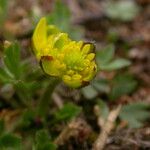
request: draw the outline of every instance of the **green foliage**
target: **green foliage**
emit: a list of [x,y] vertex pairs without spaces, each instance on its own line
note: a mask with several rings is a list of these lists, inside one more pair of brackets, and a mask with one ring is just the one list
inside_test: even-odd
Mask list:
[[113,79],[112,84],[112,88],[109,96],[111,100],[114,100],[125,94],[129,94],[133,92],[135,89],[137,85],[137,83],[135,79],[130,75],[125,74],[123,75],[118,75]]
[[4,121],[2,120],[0,120],[0,136],[3,134],[4,130]]
[[117,30],[118,29],[109,29],[106,37],[109,42],[112,43],[116,43],[119,39],[119,34]]
[[109,109],[106,103],[100,99],[98,99],[98,105],[100,109],[100,115],[103,119],[107,119],[109,113]]
[[120,69],[124,67],[129,66],[131,64],[130,61],[122,58],[118,59],[117,59],[106,65],[103,65],[101,66],[102,70],[112,71],[113,70]]
[[99,93],[104,93],[109,94],[110,90],[110,84],[108,80],[100,78],[97,78],[93,80],[91,84],[81,89],[82,94],[83,94],[86,99],[92,99],[96,97],[96,95],[97,97]]
[[56,0],[55,7],[53,12],[47,16],[48,25],[49,24],[53,24],[60,28],[61,30],[70,34],[71,38],[76,39],[81,39],[82,34],[82,30],[81,29],[77,27],[73,27],[70,22],[71,22],[71,14],[67,6],[60,0]]
[[149,118],[150,118],[150,104],[145,103],[141,102],[135,102],[137,103],[133,103],[123,106],[123,107],[119,115],[119,116],[121,119],[122,120],[127,121],[129,126],[129,127],[133,128],[137,128],[142,127],[145,120]]
[[3,120],[0,120],[0,150],[22,150],[21,142],[21,138],[17,136],[12,134],[13,133],[8,133],[5,128],[5,125]]
[[107,93],[108,94],[110,90],[110,88],[109,81],[105,79],[101,78],[93,80],[92,85],[95,89],[99,92]]
[[11,134],[4,134],[4,135],[0,137],[0,149],[8,150],[12,149],[10,150],[22,150],[21,145],[21,139],[16,136],[15,136]]
[[116,75],[113,79],[109,81],[109,80],[101,78],[97,78],[92,81],[91,85],[84,87],[81,91],[85,98],[88,99],[92,99],[96,97],[99,93],[103,93],[107,94],[108,98],[111,100],[116,100],[121,96],[126,94],[130,94],[136,89],[137,85],[137,81],[131,75],[124,73],[126,74],[120,74]]
[[19,48],[17,44],[12,44],[14,45],[11,45],[7,48],[5,48],[3,60],[4,62],[4,68],[0,68],[0,82],[3,83],[10,83],[8,82],[12,83],[13,81],[14,80],[18,78],[20,71],[20,67],[18,61],[19,63]]
[[6,48],[5,49],[5,53],[4,62],[6,66],[6,67],[10,74],[12,74],[12,75],[15,79],[19,79],[20,75],[20,74],[22,67],[20,63],[20,49],[18,44],[16,43],[14,44],[13,44],[9,46]]
[[111,1],[107,3],[106,4],[105,8],[105,12],[110,18],[122,21],[130,21],[132,20],[137,16],[139,12],[139,8],[134,1],[128,1],[130,0],[125,1],[121,0],[123,1]]
[[115,51],[115,49],[114,45],[109,45],[107,46],[103,49],[102,50],[97,52],[96,55],[98,64],[100,64],[100,66],[108,63],[113,59]]
[[[71,18],[70,12],[68,8],[62,1],[58,0],[56,0],[54,11],[50,14],[51,15],[47,17],[49,18],[47,18],[49,22],[48,21],[48,25],[50,23],[52,23],[56,25],[62,27],[60,28],[62,29],[66,29],[66,28],[68,25],[70,21],[70,16]],[[61,22],[61,26],[60,25]]]
[[[136,89],[137,83],[133,77],[129,75],[116,73],[115,78],[111,80],[98,77],[92,81],[90,85],[81,89],[83,96],[87,99],[94,99],[87,101],[81,101],[82,108],[72,103],[67,103],[60,109],[49,109],[49,105],[52,106],[50,101],[52,93],[56,84],[50,78],[43,77],[39,69],[35,69],[28,59],[24,60],[21,59],[21,51],[18,43],[12,44],[3,51],[2,63],[0,63],[0,77],[1,94],[2,100],[0,100],[0,107],[5,109],[5,105],[14,111],[15,107],[19,108],[19,116],[18,113],[16,119],[13,123],[12,128],[6,131],[4,121],[0,119],[0,150],[25,150],[25,148],[35,150],[56,150],[57,146],[53,142],[50,136],[58,138],[55,129],[60,122],[67,122],[76,117],[83,111],[83,113],[87,112],[87,119],[93,118],[93,114],[89,114],[95,104],[99,106],[100,110],[100,114],[105,120],[107,117],[109,112],[109,108],[107,104],[104,100],[117,100],[121,95],[130,94]],[[80,28],[74,28],[70,23],[71,16],[70,12],[66,5],[60,0],[56,0],[55,8],[53,12],[47,16],[48,23],[56,25],[63,31],[68,33],[74,39],[80,39],[82,33]],[[145,120],[149,118],[149,113],[150,105],[148,104],[138,102],[138,103],[129,104],[124,106],[123,107],[119,115],[120,119],[128,122],[129,127],[134,128],[143,126]],[[131,64],[129,60],[121,58],[115,58],[115,49],[114,45],[109,45],[100,51],[96,52],[96,58],[99,68],[97,69],[104,71],[115,71],[122,68],[127,67]],[[109,3],[106,8],[106,14],[112,19],[123,21],[131,21],[139,13],[139,8],[132,2],[122,1],[118,2]],[[7,13],[7,0],[0,0],[0,18],[1,26],[3,23]],[[118,32],[110,31],[108,38],[111,42],[117,42],[119,37],[117,33]],[[21,138],[10,132],[10,130],[24,136],[21,142]],[[95,98],[102,95],[103,96],[103,100]],[[58,41],[57,45],[61,47],[61,41]],[[40,100],[45,103],[40,103],[38,100]],[[46,83],[51,81],[51,85]],[[6,89],[4,93],[1,90]],[[50,126],[52,123],[54,127]],[[43,130],[38,131],[39,128]],[[39,109],[41,105],[42,109]],[[19,117],[19,122],[17,119]],[[88,115],[92,116],[91,118]]]
[[0,0],[0,24],[1,22],[0,27],[2,26],[7,14],[7,12],[8,0]]
[[86,97],[84,98],[90,99],[94,98],[98,95],[98,91],[91,85],[87,86],[83,88],[82,89],[82,94]]
[[[33,67],[28,65],[27,62],[21,60],[20,57],[20,48],[18,43],[13,43],[15,44],[12,44],[6,48],[4,50],[3,62],[3,66],[0,69],[0,83],[4,84],[4,85],[8,84],[13,86],[14,90],[17,94],[19,98],[21,103],[25,105],[29,105],[28,101],[32,99],[32,95],[34,90],[35,90],[40,87],[39,86],[36,82],[30,79],[32,75],[31,69]],[[30,69],[30,73],[29,75],[27,74],[29,71]],[[35,80],[35,76],[34,79]]]
[[0,68],[0,82],[4,84],[9,83],[7,84],[12,84],[14,88],[18,91],[19,96],[25,103],[24,99],[29,99],[29,96],[30,90],[32,87],[30,88],[31,83],[25,83],[23,80],[25,72],[26,72],[24,64],[21,62],[20,57],[20,49],[18,44],[16,43],[9,46],[9,47],[5,49],[4,54],[3,60],[4,62],[4,67],[2,68]]
[[[122,121],[126,121],[127,122],[129,127],[132,128],[138,128],[143,126],[144,125],[144,121],[145,121],[150,118],[150,104],[142,102],[138,102],[129,104],[123,106],[120,113],[119,112],[119,117]],[[107,119],[109,113],[109,109],[106,103],[100,99],[98,99],[98,105],[100,109],[100,114],[99,114],[103,119]]]
[[114,54],[115,50],[113,45],[110,45],[108,46],[100,51],[99,50],[96,54],[96,58],[98,65],[98,66],[100,70],[109,71],[120,69],[128,66],[131,64],[129,60],[121,58],[113,59],[114,58]]
[[29,110],[24,111],[21,118],[20,123],[20,127],[24,129],[28,129],[32,123],[34,119],[36,116],[35,112],[31,110],[27,109]]
[[33,146],[33,150],[56,150],[57,146],[56,148],[56,145],[51,142],[50,136],[49,136],[47,131],[45,130],[41,130],[37,132],[36,135],[35,143],[36,143],[34,147]]
[[7,83],[11,82],[12,80],[12,76],[4,69],[0,68],[0,82]]
[[55,113],[55,116],[56,120],[61,121],[68,121],[77,116],[81,112],[81,108],[80,107],[75,105],[76,104],[70,103],[68,103],[64,105],[63,108],[62,108]]
[[4,68],[0,68],[0,82],[5,83],[9,82],[13,82],[13,79],[17,79],[19,76],[20,71],[19,68],[20,70],[19,61],[19,49],[18,44],[13,44],[11,45],[7,48],[5,48],[3,60],[4,62]]

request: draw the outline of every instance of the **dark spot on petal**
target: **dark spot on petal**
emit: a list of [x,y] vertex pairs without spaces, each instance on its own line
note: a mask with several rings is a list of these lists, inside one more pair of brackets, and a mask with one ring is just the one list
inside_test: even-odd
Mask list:
[[51,56],[41,56],[41,60],[43,60],[52,61],[53,59],[53,57]]
[[53,77],[56,77],[51,75],[50,75],[44,70],[42,62],[42,60],[41,58],[39,63],[41,68],[46,75]]
[[87,81],[82,81],[82,87],[89,85],[89,82]]
[[95,65],[93,70],[96,71],[97,70],[96,67]]

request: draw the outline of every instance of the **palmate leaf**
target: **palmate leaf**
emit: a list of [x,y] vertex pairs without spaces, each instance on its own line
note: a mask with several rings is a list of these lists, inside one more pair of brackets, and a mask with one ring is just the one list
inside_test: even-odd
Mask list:
[[101,79],[94,79],[92,82],[92,86],[97,90],[100,92],[105,93],[109,93],[110,89],[110,87],[109,83],[107,79],[99,78]]
[[6,72],[5,68],[0,68],[0,83],[9,83],[13,80],[13,76],[7,71]]
[[100,109],[100,115],[103,119],[107,119],[109,112],[109,108],[105,102],[100,99],[98,99],[98,105]]
[[122,21],[130,21],[135,18],[138,14],[140,9],[138,5],[133,1],[126,1],[120,0],[122,1],[108,1],[108,3],[106,3],[105,7],[105,11],[106,15],[112,19],[114,19]]
[[9,81],[10,83],[13,79],[13,81],[21,80],[26,78],[29,72],[31,73],[29,74],[32,74],[31,70],[31,66],[33,71],[33,66],[29,64],[29,59],[21,60],[21,52],[19,43],[15,42],[13,43],[12,43],[4,49],[4,53],[2,58],[2,62],[3,64],[1,68],[0,66],[0,80],[10,79],[11,81]]
[[22,140],[18,137],[11,134],[5,134],[1,136],[0,139],[0,149],[8,150],[12,149],[10,150],[22,150],[21,141]]
[[47,17],[48,24],[53,24],[60,28],[61,30],[66,31],[68,26],[70,23],[70,17],[71,15],[69,10],[65,4],[60,0],[56,0],[54,11],[49,15]]
[[84,98],[90,99],[94,98],[98,95],[98,91],[91,85],[87,86],[83,88],[82,89],[82,94],[86,97]]
[[20,62],[20,49],[18,44],[16,42],[15,44],[11,44],[9,47],[5,48],[5,50],[4,63],[8,70],[13,76],[14,74],[15,79],[18,79],[20,76],[21,71]]
[[121,58],[117,58],[119,59],[114,60],[111,62],[107,64],[103,65],[102,65],[99,67],[103,70],[110,71],[120,69],[124,67],[126,67],[130,65],[131,63],[129,60]]
[[81,39],[82,35],[83,32],[81,28],[77,27],[73,27],[71,23],[71,14],[69,9],[66,4],[65,4],[60,0],[56,0],[55,7],[54,6],[54,11],[51,13],[46,17],[48,22],[48,24],[56,25],[60,30],[61,28],[61,31],[69,33],[71,38],[78,40],[76,39]]
[[108,63],[113,59],[115,50],[114,45],[110,45],[101,50],[96,53],[96,58],[97,62],[101,68],[101,65],[107,64]]
[[142,126],[143,126],[144,121],[149,118],[150,118],[150,104],[145,103],[141,102],[138,102],[130,104],[123,106],[123,107],[119,115],[120,119],[128,122],[129,127],[134,128],[138,128]]
[[0,137],[3,133],[5,128],[4,127],[4,120],[0,120]]
[[36,135],[36,140],[35,138],[36,142],[36,143],[34,147],[33,146],[33,150],[56,150],[57,146],[56,148],[56,145],[51,142],[50,136],[49,136],[47,131],[45,130],[41,130],[37,132]]
[[109,98],[112,100],[114,100],[118,98],[123,95],[132,93],[135,89],[137,85],[137,81],[130,75],[126,74],[122,75],[118,75],[113,79],[112,83],[112,87],[111,91],[109,95]]
[[7,15],[7,12],[8,8],[7,10],[8,6],[8,0],[0,0],[0,20],[1,24],[0,22],[0,28],[2,26],[5,19]]
[[[3,65],[0,69],[0,83],[6,84],[7,83],[12,85],[13,89],[16,93],[23,105],[29,106],[29,101],[32,100],[32,97],[37,88],[39,88],[39,83],[38,85],[36,81],[35,83],[35,79],[37,79],[39,74],[37,72],[35,77],[35,74],[33,74],[33,70],[32,65],[30,65],[28,60],[21,60],[20,53],[21,55],[19,44],[17,43],[13,43],[4,49]],[[30,71],[30,75],[29,73]]]
[[77,116],[81,112],[81,108],[80,107],[75,105],[76,104],[70,103],[68,103],[64,105],[63,108],[62,108],[58,111],[55,113],[55,116],[56,120],[61,121],[63,120],[64,122],[66,120],[67,121]]
[[106,47],[100,51],[99,50],[96,54],[96,58],[98,66],[99,69],[102,70],[107,71],[111,71],[123,68],[128,66],[132,63],[128,60],[123,58],[119,58],[113,59],[114,57],[115,50],[113,45],[110,45]]

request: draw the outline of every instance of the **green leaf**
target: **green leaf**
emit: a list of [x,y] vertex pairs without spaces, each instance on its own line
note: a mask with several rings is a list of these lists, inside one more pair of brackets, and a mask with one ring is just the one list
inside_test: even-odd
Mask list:
[[41,146],[42,143],[47,142],[51,139],[50,138],[46,130],[41,130],[37,132],[36,135],[36,142],[40,144]]
[[29,109],[25,111],[24,111],[21,118],[20,123],[21,128],[26,129],[30,127],[30,126],[33,122],[36,116],[35,112],[33,110],[29,110]]
[[81,113],[81,108],[80,107],[75,105],[76,104],[70,103],[68,103],[64,105],[63,108],[62,108],[55,113],[55,118],[60,121],[63,120],[61,121],[65,121],[66,119],[66,121],[70,120],[78,115],[79,115],[80,111]]
[[6,9],[7,4],[7,0],[0,0],[0,14],[3,13],[4,9]]
[[57,148],[55,144],[52,143],[49,135],[47,131],[45,130],[41,130],[37,132],[36,135],[36,141],[35,148],[33,149],[38,150],[56,150],[56,148]]
[[115,50],[114,45],[110,45],[101,50],[97,52],[96,53],[96,59],[99,66],[101,69],[101,65],[106,64],[112,60],[113,59]]
[[96,97],[98,95],[98,91],[92,86],[90,85],[88,86],[87,86],[83,88],[82,89],[82,93],[87,99],[91,99]]
[[64,4],[61,0],[56,0],[54,11],[47,16],[48,25],[49,24],[53,24],[57,26],[59,28],[64,32],[70,33],[68,34],[72,37],[70,38],[77,39],[81,39],[82,31],[79,27],[73,27],[73,25],[71,25],[71,15],[70,11],[67,6],[68,5]]
[[123,75],[119,75],[114,78],[112,82],[112,89],[109,96],[111,100],[114,100],[118,98],[123,95],[132,93],[135,89],[137,85],[137,81],[130,75],[125,74]]
[[100,99],[98,99],[98,105],[100,109],[100,115],[103,119],[107,119],[107,117],[109,113],[109,109],[106,103]]
[[4,131],[5,127],[4,129],[4,120],[0,120],[0,137]]
[[0,23],[1,21],[0,28],[1,26],[2,24],[3,26],[3,23],[7,15],[8,1],[9,0],[0,0]]
[[18,137],[11,134],[6,134],[0,137],[0,149],[11,148],[11,150],[22,150],[21,145],[21,139]]
[[109,42],[111,43],[115,43],[119,40],[120,36],[119,38],[119,32],[118,34],[119,30],[118,32],[116,28],[116,30],[114,29],[109,29],[106,37]]
[[131,64],[129,60],[121,58],[120,58],[113,60],[111,59],[113,59],[115,50],[113,45],[110,45],[108,46],[102,50],[97,52],[96,55],[96,59],[98,66],[101,69],[99,70],[113,71],[111,70],[121,69],[121,68],[129,66]]
[[121,68],[129,66],[131,63],[129,60],[121,58],[119,58],[107,64],[103,65],[100,66],[101,70],[111,71],[114,70],[121,69]]
[[70,12],[67,6],[60,0],[56,0],[54,11],[48,16],[47,17],[48,24],[53,24],[60,28],[60,29],[64,31],[65,29],[66,31],[66,27],[68,27],[68,25],[70,22]]
[[149,108],[150,110],[150,104],[145,103],[141,102],[135,102],[137,103],[133,103],[123,106],[123,107],[119,115],[119,117],[123,120],[128,122],[129,127],[134,128],[138,128],[143,126],[143,122],[147,119],[150,118],[150,113]]
[[105,8],[105,12],[108,16],[109,17],[112,19],[114,19],[122,21],[130,21],[135,18],[138,14],[140,9],[137,4],[133,1],[111,1],[107,3],[106,2]]
[[32,99],[29,91],[27,85],[27,83],[20,80],[20,81],[15,82],[14,87],[16,91],[18,96],[24,105],[29,106],[29,104],[30,106],[29,101],[31,101],[31,99]]
[[18,79],[20,76],[21,67],[20,66],[20,49],[18,44],[16,43],[14,44],[12,44],[7,48],[5,50],[4,62],[9,71],[13,74],[16,79]]
[[109,84],[107,80],[105,79],[95,79],[94,81],[93,79],[92,85],[94,88],[100,92],[108,93],[110,90]]
[[8,83],[12,81],[12,77],[6,72],[7,71],[2,68],[0,68],[0,82],[3,83]]

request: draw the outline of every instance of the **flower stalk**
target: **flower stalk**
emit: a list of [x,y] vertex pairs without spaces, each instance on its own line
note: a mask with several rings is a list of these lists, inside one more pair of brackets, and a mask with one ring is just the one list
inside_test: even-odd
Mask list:
[[51,79],[47,87],[46,87],[44,92],[43,95],[42,95],[40,100],[39,103],[37,112],[39,117],[43,117],[48,113],[49,103],[51,102],[52,94],[55,88],[60,82],[61,81],[56,78],[51,78]]

